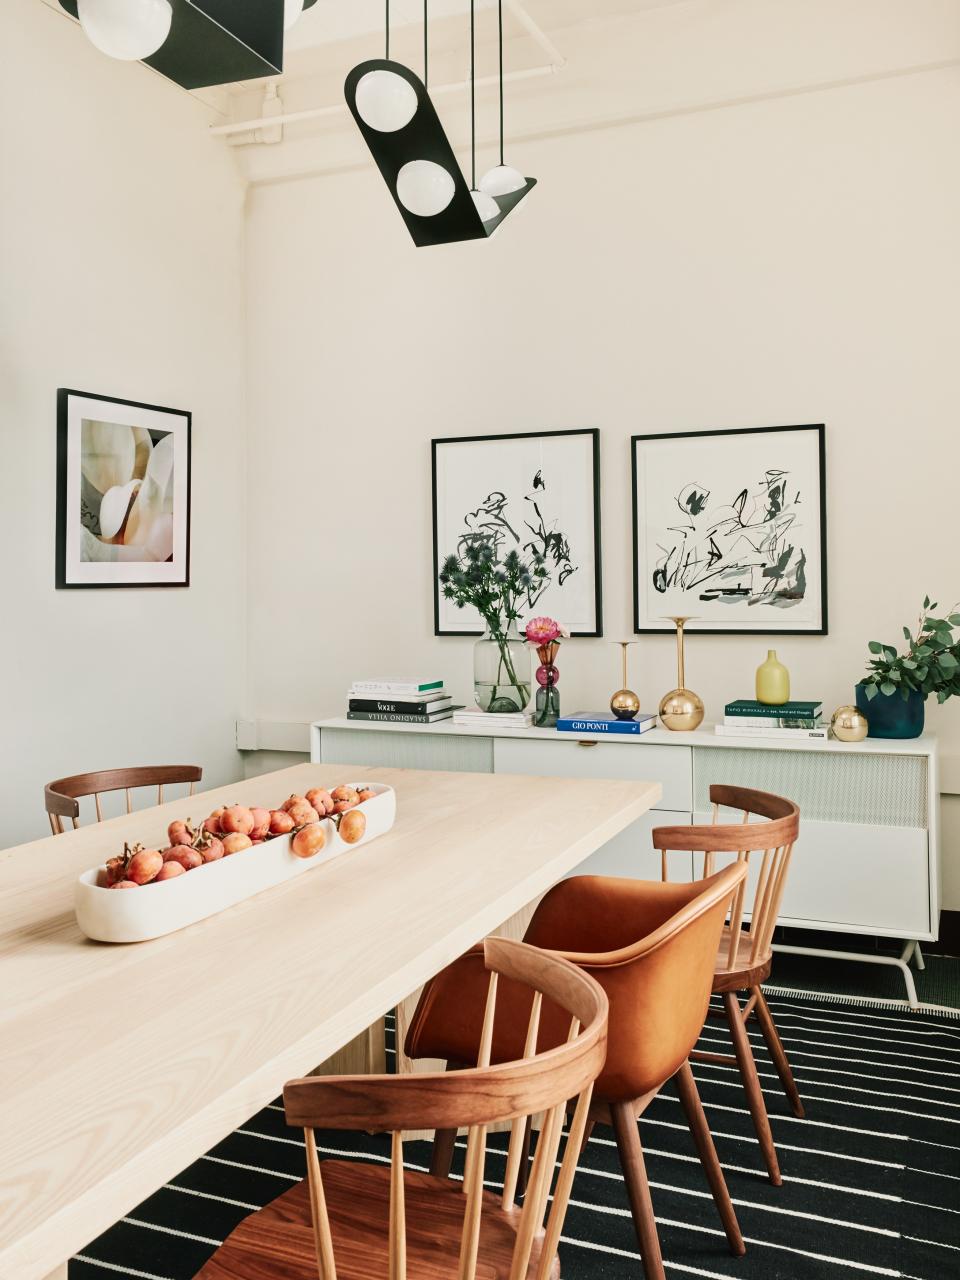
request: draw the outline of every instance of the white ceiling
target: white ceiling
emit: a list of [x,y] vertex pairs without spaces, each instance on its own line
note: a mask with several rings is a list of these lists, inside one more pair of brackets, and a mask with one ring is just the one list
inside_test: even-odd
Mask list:
[[[385,12],[385,0],[317,0],[316,4],[305,13],[287,37],[287,47],[292,50],[314,47],[320,44],[350,39],[384,30]],[[423,20],[423,0],[390,0],[391,26],[398,28],[414,24],[421,24]],[[431,20],[469,13],[469,0],[430,0],[429,11]],[[477,10],[493,7],[497,0],[476,0]]]
[[[287,46],[290,51],[302,50],[384,31],[385,0],[317,0],[287,36]],[[594,19],[632,14],[651,9],[671,7],[690,0],[523,0],[523,6],[543,29],[550,30]],[[423,0],[390,0],[391,26],[397,29],[423,23]],[[429,0],[430,21],[461,16],[466,20],[470,7],[470,0]],[[495,8],[498,0],[476,0],[477,12]],[[505,20],[510,20],[509,6],[505,2]]]

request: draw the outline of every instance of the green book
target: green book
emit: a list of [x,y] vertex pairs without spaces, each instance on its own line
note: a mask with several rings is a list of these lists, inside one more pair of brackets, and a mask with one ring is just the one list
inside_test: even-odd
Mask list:
[[784,717],[795,718],[813,718],[819,715],[822,707],[822,701],[789,701],[778,706],[769,705],[752,699],[739,699],[725,705],[724,712],[726,717],[744,717],[767,716],[775,719]]

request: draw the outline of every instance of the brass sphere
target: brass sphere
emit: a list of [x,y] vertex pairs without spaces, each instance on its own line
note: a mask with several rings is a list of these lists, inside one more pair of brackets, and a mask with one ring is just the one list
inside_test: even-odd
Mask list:
[[847,705],[839,708],[834,712],[831,722],[833,736],[838,740],[844,742],[858,742],[863,740],[868,736],[869,724],[867,717],[855,706]]
[[662,723],[669,730],[682,732],[697,729],[704,717],[704,705],[700,697],[690,689],[678,688],[667,694],[661,702],[659,712]]
[[610,707],[613,714],[618,720],[631,720],[635,718],[640,709],[640,702],[636,693],[628,689],[621,689],[614,694],[610,701]]

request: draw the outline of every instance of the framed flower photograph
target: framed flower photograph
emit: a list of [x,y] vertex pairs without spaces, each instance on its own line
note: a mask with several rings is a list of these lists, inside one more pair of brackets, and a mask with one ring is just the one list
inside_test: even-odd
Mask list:
[[60,388],[58,398],[56,588],[170,587],[189,586],[191,441],[191,413]]
[[637,436],[632,437],[634,583],[634,628],[637,633],[673,632],[672,616],[690,617],[687,629],[712,634],[826,634],[828,629],[825,484],[825,430],[823,424]]
[[522,585],[516,603],[520,630],[533,616],[547,614],[560,620],[573,636],[602,636],[599,462],[599,432],[595,429],[567,430],[438,439],[432,441],[435,635],[481,636],[484,620],[474,607],[457,608],[452,590],[439,582],[443,565],[484,543],[499,562],[516,561]]

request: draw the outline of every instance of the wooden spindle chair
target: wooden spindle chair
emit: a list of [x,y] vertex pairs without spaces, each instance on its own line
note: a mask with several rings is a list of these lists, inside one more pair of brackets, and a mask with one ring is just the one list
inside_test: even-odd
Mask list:
[[189,784],[189,795],[194,796],[197,781],[202,780],[202,768],[195,765],[172,765],[136,767],[87,773],[64,778],[49,783],[45,788],[45,806],[53,835],[64,833],[63,818],[69,819],[74,829],[80,826],[80,799],[93,795],[97,822],[103,822],[102,795],[124,790],[127,814],[132,812],[132,790],[143,787],[157,787],[157,804],[164,803],[164,789],[166,785]]
[[[552,1280],[560,1275],[557,1248],[591,1104],[592,1086],[605,1060],[608,1006],[600,984],[565,960],[521,943],[489,938],[482,953],[488,976],[476,1068],[444,1074],[312,1078],[292,1081],[283,1089],[287,1123],[304,1130],[308,1179],[241,1223],[200,1272],[196,1280],[317,1280],[372,1280]],[[467,1126],[465,1176],[462,1184],[403,1169],[403,1130]],[[530,1006],[523,1059],[490,1066],[499,987],[509,986],[515,995],[519,983]],[[391,1133],[390,1166],[319,1159],[316,1129],[357,1130]],[[495,1196],[484,1189],[487,1126],[512,1121],[503,1193]],[[522,1210],[513,1204],[526,1118],[543,1112],[543,1130]],[[573,1114],[562,1162],[548,1209],[566,1110],[572,1099]],[[538,1033],[550,1025],[555,1047],[537,1053]]]
[[[702,853],[701,875],[705,880],[716,872],[724,859],[758,869],[756,876],[743,881],[734,899],[717,956],[713,992],[720,995],[733,1044],[733,1056],[696,1050],[689,1055],[692,1060],[738,1067],[769,1178],[775,1186],[783,1182],[756,1065],[745,1024],[753,1013],[795,1115],[802,1119],[805,1109],[761,985],[770,975],[772,964],[772,941],[787,880],[793,847],[799,834],[799,808],[790,800],[768,793],[732,786],[714,785],[709,788],[714,817],[712,826],[659,827],[652,832],[653,845],[662,851],[662,879],[668,880],[670,852]],[[739,811],[740,823],[721,823],[721,809]],[[742,991],[748,996],[741,1006],[738,993]]]

